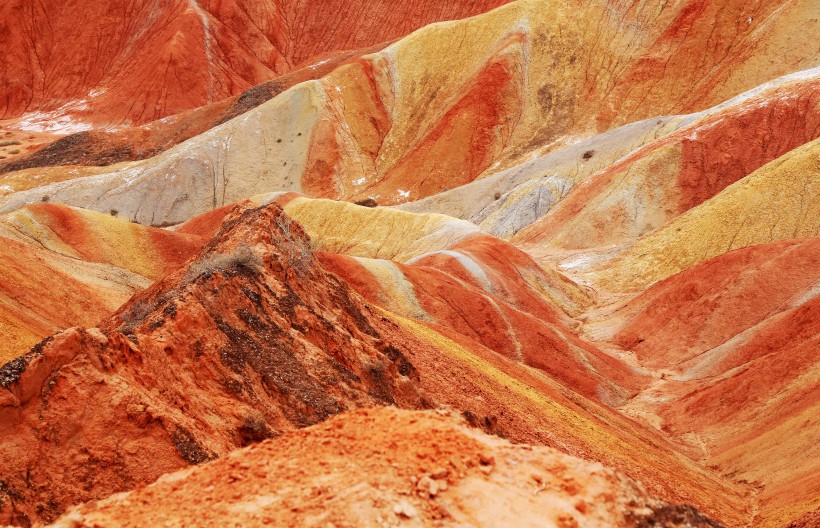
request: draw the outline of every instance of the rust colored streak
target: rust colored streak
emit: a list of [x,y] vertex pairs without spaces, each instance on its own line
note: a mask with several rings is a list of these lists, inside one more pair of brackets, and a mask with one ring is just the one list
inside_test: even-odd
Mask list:
[[[508,141],[513,131],[522,107],[523,71],[518,62],[520,56],[508,54],[496,58],[487,64],[464,89],[464,94],[452,108],[445,113],[432,130],[416,145],[411,148],[402,160],[385,174],[383,182],[361,194],[383,196],[380,202],[389,205],[413,199],[418,199],[471,182],[495,161]],[[411,192],[409,198],[397,195],[399,189]]]
[[769,162],[796,148],[817,138],[820,132],[820,83],[811,83],[798,93],[775,93],[730,119],[704,124],[695,139],[684,138],[682,142],[682,169],[679,177],[680,197],[679,211],[683,212],[711,198],[728,186]]

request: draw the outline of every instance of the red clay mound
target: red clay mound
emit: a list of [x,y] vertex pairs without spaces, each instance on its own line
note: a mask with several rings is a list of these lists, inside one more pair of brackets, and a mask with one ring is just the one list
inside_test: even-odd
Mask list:
[[317,6],[309,2],[283,2],[279,0],[174,0],[166,2],[109,0],[90,2],[79,0],[49,0],[33,5],[25,0],[11,0],[0,5],[0,32],[6,45],[0,60],[3,83],[0,93],[0,118],[14,118],[24,115],[29,125],[70,129],[74,119],[89,125],[142,124],[229,97],[336,51],[362,48],[398,38],[431,22],[471,16],[501,5],[505,0],[475,0],[467,2],[414,2],[333,0]]
[[613,471],[548,448],[516,445],[476,432],[446,413],[416,412],[384,408],[348,412],[322,424],[235,452],[220,460],[160,478],[156,483],[139,490],[75,508],[52,526],[63,527],[116,525],[121,527],[186,526],[194,519],[202,527],[273,525],[282,526],[454,526],[505,527],[582,526],[592,528],[616,527],[715,528],[719,526],[690,507],[672,505],[650,498],[640,485]]
[[131,161],[149,158],[233,118],[265,102],[298,83],[320,78],[352,58],[382,49],[386,44],[379,44],[357,51],[337,52],[317,63],[288,73],[253,87],[238,95],[139,126],[109,130],[90,130],[71,134],[52,141],[45,141],[29,152],[14,157],[0,163],[0,174],[34,167],[68,165],[105,166],[124,161]]
[[[658,283],[617,312],[615,316],[624,323],[616,334],[615,342],[624,349],[634,350],[642,362],[654,368],[674,368],[707,350],[711,350],[766,319],[790,307],[791,302],[810,292],[820,278],[820,238],[801,241],[787,241],[755,246],[727,253]],[[727,370],[737,365],[726,365],[722,370]]]
[[338,278],[323,271],[304,249],[308,241],[298,225],[286,223],[278,206],[241,211],[227,220],[218,236],[206,246],[194,262],[140,294],[98,329],[70,329],[43,342],[25,356],[5,364],[0,371],[0,479],[3,483],[0,520],[20,525],[55,519],[67,506],[153,481],[163,473],[229,453],[232,449],[288,430],[313,424],[348,408],[376,404],[423,405],[414,385],[415,370],[399,349],[388,345],[380,338],[381,321],[353,295]]
[[[170,231],[142,226],[106,215],[85,210],[80,210],[57,204],[35,204],[0,219],[0,225],[15,227],[18,235],[28,235],[22,239],[34,246],[41,245],[59,253],[65,254],[84,261],[110,264],[133,271],[154,280],[158,279],[178,268],[197,252],[210,237]],[[26,221],[36,222],[36,227],[26,231]]]
[[[820,359],[820,297],[761,325],[738,346],[728,358],[722,358],[723,379],[696,380],[685,385],[690,392],[673,404],[665,415],[670,429],[680,431],[717,429],[709,435],[715,450],[721,451],[741,441],[759,436],[761,432],[818,404],[810,395],[820,389],[820,382],[810,373]],[[777,401],[777,409],[769,408],[772,401]]]

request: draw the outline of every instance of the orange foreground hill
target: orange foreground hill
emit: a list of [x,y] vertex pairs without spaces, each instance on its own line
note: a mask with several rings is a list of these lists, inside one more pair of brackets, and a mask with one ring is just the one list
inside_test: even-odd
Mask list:
[[[437,413],[374,409],[352,412],[304,430],[242,450],[198,468],[171,474],[144,488],[72,510],[52,526],[59,527],[104,525],[115,522],[118,526],[185,526],[195,517],[199,526],[297,525],[302,526],[428,526],[465,525],[481,527],[540,527],[546,525],[604,527],[662,526],[666,528],[714,528],[719,525],[687,506],[673,505],[647,497],[640,485],[597,464],[577,459],[548,448],[514,445],[467,428],[465,423],[443,410]],[[300,486],[282,487],[282,482],[298,482]],[[133,503],[143,504],[141,509],[130,508]]]

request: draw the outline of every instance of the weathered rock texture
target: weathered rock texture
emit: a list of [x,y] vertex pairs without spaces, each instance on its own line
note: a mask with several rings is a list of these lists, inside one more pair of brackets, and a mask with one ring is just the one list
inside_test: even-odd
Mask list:
[[318,425],[238,451],[215,462],[162,477],[158,482],[139,490],[75,508],[52,525],[56,528],[115,524],[119,526],[187,526],[194,518],[200,526],[246,526],[267,524],[309,526],[366,526],[383,524],[413,526],[465,525],[483,527],[512,527],[569,526],[610,527],[661,526],[669,528],[716,528],[721,526],[688,506],[671,505],[651,498],[641,486],[618,473],[548,448],[514,445],[468,428],[455,417],[431,412],[411,412],[385,408],[350,412]]
[[412,380],[417,374],[401,350],[380,339],[380,320],[336,277],[324,272],[307,249],[307,240],[297,224],[288,224],[276,205],[237,212],[192,263],[144,291],[98,329],[69,329],[44,341],[25,356],[5,364],[0,373],[0,479],[2,483],[0,519],[17,524],[55,519],[67,506],[147,483],[167,472],[225,454],[239,446],[317,422],[348,408],[387,403],[415,407],[424,404]]
[[97,2],[73,1],[44,1],[33,5],[25,0],[11,0],[0,5],[0,33],[6,37],[0,64],[3,77],[0,93],[0,118],[20,118],[31,126],[64,130],[79,126],[149,122],[234,95],[308,63],[317,62],[336,51],[358,49],[401,37],[428,23],[473,15],[501,5],[504,0],[473,0],[466,2],[437,2],[381,1],[364,3],[347,0],[324,2],[318,7],[306,1],[254,0],[219,1],[205,0],[137,1],[105,0]]
[[[729,527],[812,526],[818,510],[820,357],[820,108],[816,1],[565,2],[520,0],[472,19],[431,25],[387,45],[376,40],[429,21],[490,8],[492,3],[373,4],[360,33],[334,31],[337,20],[365,9],[341,1],[330,19],[298,2],[285,5],[241,2],[164,3],[156,22],[175,9],[171,54],[190,54],[190,100],[206,101],[202,81],[231,95],[266,80],[238,96],[140,127],[78,134],[44,147],[41,137],[10,136],[24,151],[0,167],[0,331],[0,421],[0,523],[50,522],[78,502],[136,490],[76,509],[60,523],[121,518],[133,523],[178,522],[194,508],[224,521],[224,515],[282,515],[291,522],[472,522],[479,509],[467,496],[522,502],[491,521],[524,523],[535,507],[560,525],[709,523],[692,509],[659,504],[687,504]],[[503,457],[529,468],[528,451],[476,436],[436,416],[368,410],[142,489],[161,474],[228,454],[243,445],[318,422],[345,410],[388,404],[410,408],[440,405],[460,410],[469,422],[512,441],[551,447],[619,471],[648,491],[606,470],[575,488],[548,487],[531,495],[518,493],[532,485]],[[92,112],[103,121],[125,108],[117,98],[142,83],[127,120],[149,119],[173,108],[174,90],[152,111],[161,77],[145,84],[145,68],[171,56],[159,54],[132,70],[108,68],[118,83],[90,98],[89,107],[63,106],[64,115]],[[328,440],[364,465],[310,474],[269,453]],[[494,468],[476,471],[411,457],[471,449],[472,441],[499,453]],[[540,483],[595,468],[564,459]],[[276,486],[289,505],[268,498],[270,482],[252,473],[255,466],[281,476]],[[430,501],[432,475],[441,466],[458,475]],[[618,503],[633,498],[645,516],[625,521]],[[207,70],[197,61],[209,41],[220,54]],[[36,20],[47,4],[12,12],[18,21]],[[600,485],[612,500],[572,503]],[[425,431],[445,431],[440,443],[413,441]],[[247,479],[229,481],[237,460],[248,465]],[[73,70],[41,86],[71,87]],[[129,509],[128,496],[155,503],[155,509]],[[407,481],[416,475],[429,496],[421,500]],[[253,503],[219,495],[224,489],[256,497]],[[83,82],[102,84],[96,63]],[[207,507],[184,496],[220,499]],[[110,35],[115,56],[122,27]],[[384,466],[394,448],[398,467]],[[536,460],[558,460],[538,450]],[[42,65],[59,55],[39,54]]]

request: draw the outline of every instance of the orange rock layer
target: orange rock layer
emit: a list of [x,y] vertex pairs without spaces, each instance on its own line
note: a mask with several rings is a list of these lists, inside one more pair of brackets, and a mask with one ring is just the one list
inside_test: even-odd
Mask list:
[[[513,445],[466,428],[453,416],[385,409],[350,412],[313,427],[236,452],[220,460],[164,477],[148,487],[76,508],[52,525],[56,527],[116,524],[123,527],[152,526],[186,526],[194,517],[202,527],[243,526],[265,524],[309,526],[365,526],[393,523],[417,526],[460,525],[495,527],[537,527],[549,523],[558,526],[618,527],[649,526],[712,528],[719,526],[690,507],[671,505],[649,498],[639,485],[614,472],[546,448]],[[129,506],[136,502],[142,505],[138,510]],[[281,486],[296,481],[300,486]]]
[[[0,6],[0,33],[10,37],[0,63],[4,84],[0,96],[0,119],[21,117],[35,124],[60,128],[60,119],[93,125],[142,124],[239,94],[253,86],[289,72],[309,62],[319,62],[334,52],[362,48],[401,37],[430,22],[471,16],[501,5],[504,0],[476,0],[468,2],[359,2],[340,0],[322,3],[322,9],[312,9],[298,2],[238,0],[227,2],[204,0],[175,0],[159,4],[144,0],[128,3],[112,0],[90,3],[79,1],[45,1],[33,6],[22,0],[13,0]],[[357,25],[355,32],[347,29],[352,23]]]

